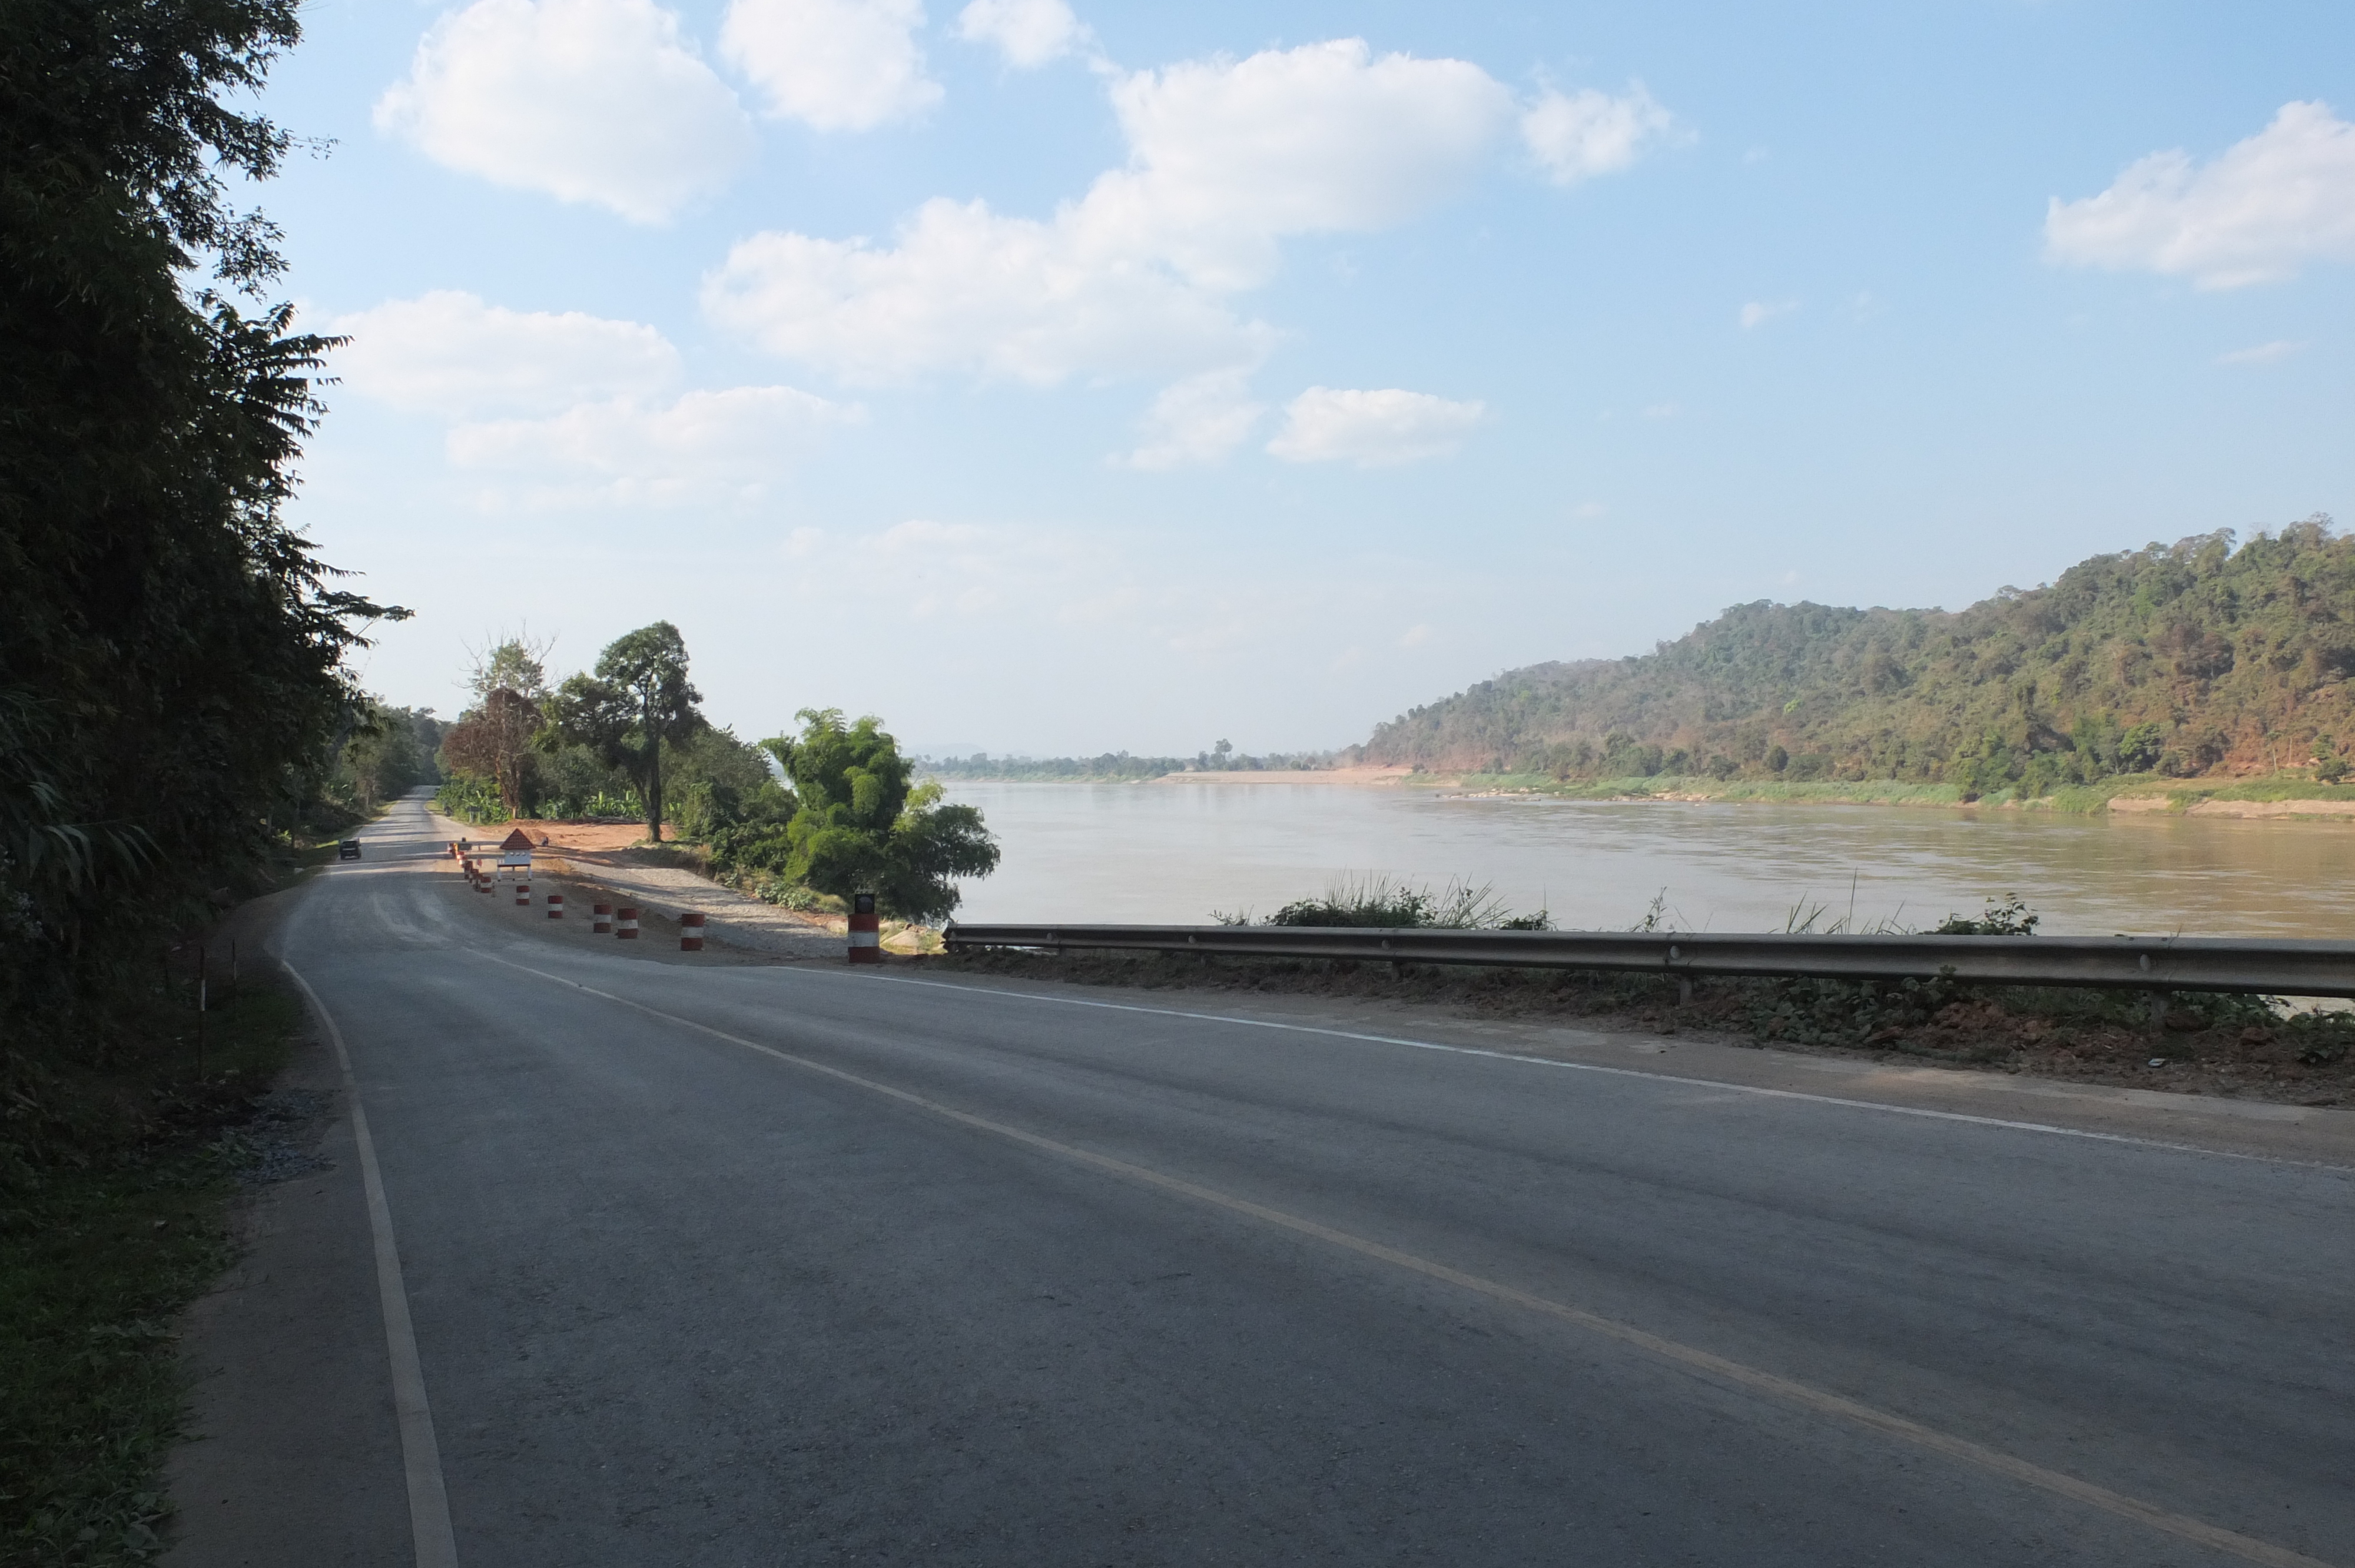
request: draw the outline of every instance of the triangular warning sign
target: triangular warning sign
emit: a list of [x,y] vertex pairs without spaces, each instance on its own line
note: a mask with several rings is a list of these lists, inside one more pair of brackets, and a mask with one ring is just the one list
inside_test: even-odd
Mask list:
[[499,846],[502,852],[528,852],[533,847],[533,841],[519,827],[511,832]]

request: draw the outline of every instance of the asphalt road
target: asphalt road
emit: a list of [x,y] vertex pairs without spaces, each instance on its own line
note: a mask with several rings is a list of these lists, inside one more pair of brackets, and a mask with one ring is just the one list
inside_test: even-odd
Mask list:
[[358,1148],[345,1120],[328,1136],[336,1170],[287,1197],[240,1287],[202,1329],[209,1437],[181,1467],[179,1564],[432,1563],[410,1528],[439,1479],[457,1561],[472,1565],[953,1563],[2181,1564],[2355,1563],[2355,1177],[2349,1171],[1156,1012],[1153,993],[1013,991],[828,966],[736,964],[619,945],[464,890],[410,802],[307,893],[278,938],[346,1044],[391,1231],[432,1430],[400,1425]]

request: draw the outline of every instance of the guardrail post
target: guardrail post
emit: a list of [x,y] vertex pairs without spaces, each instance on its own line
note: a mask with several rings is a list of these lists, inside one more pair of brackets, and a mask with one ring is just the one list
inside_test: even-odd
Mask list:
[[2163,1037],[2165,1030],[2170,993],[2165,991],[2154,990],[2149,994],[2149,1005],[2151,1028],[2154,1039]]
[[847,962],[856,963],[880,963],[879,918],[876,911],[876,895],[869,893],[854,894],[852,909],[847,921]]

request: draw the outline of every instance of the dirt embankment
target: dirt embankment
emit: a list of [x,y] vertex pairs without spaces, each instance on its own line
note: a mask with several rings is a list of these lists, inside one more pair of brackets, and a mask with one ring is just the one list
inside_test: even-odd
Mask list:
[[982,952],[927,960],[942,969],[1102,986],[1304,995],[1439,1006],[1465,1018],[1559,1022],[1610,1032],[1690,1036],[1719,1044],[2149,1090],[2319,1107],[2355,1105],[2355,1018],[2343,1014],[2278,1017],[2253,1000],[2179,994],[2160,1030],[2152,1030],[2144,1000],[2085,992],[1948,987],[1906,1007],[1894,991],[1826,982],[1702,979],[1687,1002],[1657,977],[1327,961],[1076,953]]
[[[608,853],[648,845],[643,822],[520,820],[457,829],[470,845],[489,853],[511,832],[521,830],[537,848],[599,853]],[[663,835],[666,842],[677,840],[677,829],[666,823]]]
[[[655,918],[654,910],[703,912],[711,938],[725,945],[783,957],[832,956],[839,951],[848,923],[841,913],[791,909],[773,905],[712,878],[704,845],[678,842],[668,824],[661,844],[646,841],[642,824],[530,820],[469,828],[444,821],[444,837],[464,837],[471,853],[489,863],[509,832],[520,829],[532,842],[536,878],[562,882],[574,903],[599,894],[643,906],[642,922]],[[938,932],[897,921],[885,922],[881,944],[888,952],[907,956],[938,948]]]

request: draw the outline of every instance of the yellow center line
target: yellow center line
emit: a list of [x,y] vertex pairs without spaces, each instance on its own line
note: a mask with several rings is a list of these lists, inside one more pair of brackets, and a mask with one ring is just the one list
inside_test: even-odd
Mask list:
[[1044,1153],[1284,1230],[1587,1330],[1717,1380],[1843,1421],[2266,1568],[2336,1568],[2318,1559],[2179,1513],[1868,1404],[1677,1341],[1620,1321],[1237,1196],[957,1108],[922,1096],[477,949],[475,956],[583,992]]

